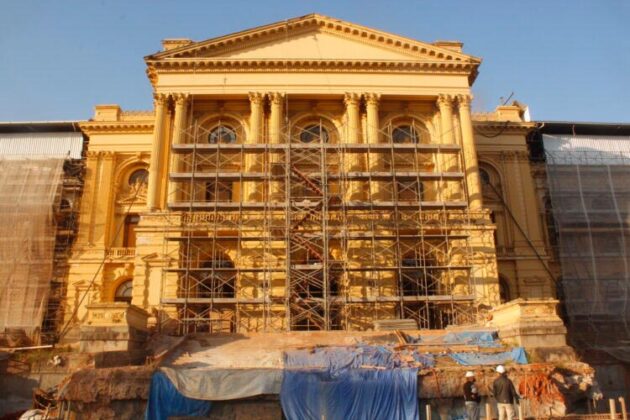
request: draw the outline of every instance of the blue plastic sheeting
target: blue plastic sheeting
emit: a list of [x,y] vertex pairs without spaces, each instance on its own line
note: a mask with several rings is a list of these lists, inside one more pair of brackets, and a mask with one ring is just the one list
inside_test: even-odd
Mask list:
[[431,354],[421,354],[415,351],[411,353],[415,361],[419,363],[422,363],[423,367],[427,368],[428,367],[434,367],[436,363],[435,361],[435,357]]
[[472,352],[456,353],[449,354],[451,358],[461,365],[496,365],[511,362],[515,362],[519,364],[527,364],[528,362],[526,354],[523,347],[515,347],[510,351],[498,353],[476,353]]
[[417,343],[436,344],[446,344],[476,345],[483,347],[500,347],[496,331],[461,331],[459,332],[450,332],[444,335],[419,337],[413,337],[413,342]]
[[418,419],[417,369],[344,369],[340,371],[289,369],[285,371],[280,398],[284,414],[289,420],[352,419]]
[[193,399],[182,396],[164,373],[158,371],[153,374],[150,386],[149,397],[145,414],[145,420],[166,420],[171,416],[205,416],[210,412],[211,406],[211,401]]
[[[356,347],[328,347],[316,348],[313,350],[296,350],[285,352],[285,366],[289,368],[311,368],[324,369],[333,372],[350,369],[355,369],[367,366],[385,368],[390,369],[402,367],[410,367],[407,362],[403,361],[400,357],[402,354],[398,352],[395,353],[382,346],[369,346],[365,345]],[[416,363],[422,363],[424,367],[431,367],[435,365],[434,356],[421,354],[414,352],[412,354]]]

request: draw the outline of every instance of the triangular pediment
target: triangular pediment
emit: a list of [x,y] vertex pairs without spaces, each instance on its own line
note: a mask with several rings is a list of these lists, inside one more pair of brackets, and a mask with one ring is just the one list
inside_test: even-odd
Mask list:
[[477,64],[481,61],[475,57],[447,48],[414,40],[324,16],[313,14],[199,42],[195,42],[147,57],[149,61],[159,61],[173,59],[260,60],[333,60],[338,61],[349,60],[380,61],[425,61],[449,63],[464,63]]

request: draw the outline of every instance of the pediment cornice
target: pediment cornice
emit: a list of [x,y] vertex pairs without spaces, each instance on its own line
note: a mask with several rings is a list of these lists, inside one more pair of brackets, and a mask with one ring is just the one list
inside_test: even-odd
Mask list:
[[[267,71],[333,71],[337,69],[345,71],[452,71],[468,73],[472,83],[476,75],[481,59],[451,49],[419,41],[321,15],[313,14],[243,31],[228,35],[194,43],[145,57],[150,73],[155,71],[179,69],[194,69],[206,71],[250,71],[254,70]],[[233,51],[273,42],[280,39],[313,31],[332,33],[337,36],[400,53],[403,60],[345,60],[341,59],[327,60],[287,60],[274,58],[264,59],[248,59],[242,60],[223,57]]]
[[405,71],[415,72],[420,71],[450,71],[467,74],[477,69],[475,64],[462,62],[426,61],[377,60],[372,61],[358,60],[278,60],[226,59],[196,58],[188,59],[184,58],[165,61],[149,62],[150,68],[157,70],[175,70],[234,71],[249,71],[316,72],[324,70],[329,71],[337,70],[342,71],[392,71],[396,72]]

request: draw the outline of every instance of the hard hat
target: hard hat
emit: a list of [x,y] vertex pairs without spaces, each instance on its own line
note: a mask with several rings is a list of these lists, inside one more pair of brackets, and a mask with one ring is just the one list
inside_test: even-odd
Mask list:
[[474,376],[474,372],[470,371],[467,371],[465,375],[466,378],[474,377],[475,375]]
[[506,372],[505,367],[503,365],[499,365],[498,367],[497,365],[496,372],[497,372],[501,374]]

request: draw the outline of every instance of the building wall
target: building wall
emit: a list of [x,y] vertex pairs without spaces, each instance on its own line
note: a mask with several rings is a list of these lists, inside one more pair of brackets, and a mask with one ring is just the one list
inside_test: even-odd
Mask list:
[[542,298],[555,296],[555,289],[553,272],[555,268],[551,259],[550,245],[545,228],[545,214],[540,189],[535,180],[527,143],[527,136],[534,124],[523,121],[522,116],[523,109],[517,105],[498,107],[494,113],[476,115],[476,141],[479,153],[479,168],[483,172],[482,177],[490,182],[482,182],[482,188],[485,208],[491,211],[493,220],[497,228],[495,236],[499,274],[507,299],[524,298]]
[[[481,313],[499,303],[499,275],[507,280],[511,298],[551,296],[550,287],[525,235],[544,258],[544,245],[539,221],[525,209],[534,191],[526,154],[525,135],[530,126],[513,116],[518,106],[475,121],[475,130],[486,130],[493,138],[473,134],[470,116],[470,85],[476,64],[451,68],[450,55],[474,62],[461,53],[461,44],[446,46],[426,44],[398,46],[398,41],[368,41],[352,40],[372,47],[417,50],[417,68],[426,66],[422,53],[444,61],[444,70],[420,71],[412,78],[397,68],[376,73],[356,69],[353,77],[335,70],[318,70],[300,78],[288,70],[259,71],[236,69],[220,82],[211,70],[172,69],[168,50],[148,58],[149,76],[157,96],[153,112],[124,112],[114,105],[97,106],[94,118],[81,126],[90,141],[80,231],[68,280],[67,315],[78,307],[76,326],[85,318],[87,304],[115,300],[125,282],[132,281],[131,303],[154,314],[151,322],[165,328],[187,318],[201,319],[214,330],[271,330],[315,328],[371,329],[375,320],[414,317],[432,327],[467,321],[459,312]],[[271,151],[299,134],[308,125],[322,125],[328,132],[334,149],[329,155],[322,149],[305,160],[328,156],[323,164],[340,178],[327,184],[324,219],[341,220],[331,228],[303,207],[292,211],[292,215],[307,215],[309,229],[331,229],[341,236],[331,235],[321,244],[326,295],[321,298],[297,290],[299,275],[290,262],[302,257],[310,265],[308,246],[295,246],[296,233],[287,234],[286,211],[261,204],[286,202],[289,190],[307,182],[297,172],[316,172],[313,163],[293,171],[282,158],[293,155]],[[215,167],[208,155],[226,159],[219,167],[228,174],[262,173],[261,177],[219,181],[232,192],[230,197],[208,197],[200,186],[217,175],[198,182],[193,192],[185,182],[192,168],[200,138],[208,135],[220,124],[234,128],[238,143],[253,147],[230,162],[229,152],[204,151],[206,161],[195,161],[196,171],[208,173]],[[192,263],[194,253],[234,265],[217,267],[235,282],[195,303],[202,281],[186,292],[187,277],[204,261]],[[431,247],[431,262],[422,262],[423,279],[432,278],[434,292],[404,293],[404,254]],[[506,202],[527,234],[522,236],[502,204],[480,187],[477,154],[482,166],[495,174]],[[396,126],[420,126],[419,148],[405,154],[392,144]],[[411,172],[423,173],[400,189],[392,174],[407,163]],[[172,50],[191,62],[208,63],[196,52],[207,42]],[[279,165],[292,172],[291,188],[270,173]],[[139,169],[148,170],[148,184],[129,185],[129,177]],[[500,254],[497,266],[491,211],[495,215]],[[349,239],[347,232],[372,231],[367,240]],[[129,214],[141,216],[134,230],[124,224]],[[135,246],[125,246],[125,232],[135,231]],[[417,202],[417,208],[399,209],[403,201]],[[402,216],[407,224],[394,226],[392,215]],[[507,133],[500,129],[504,120],[513,125]],[[343,265],[339,280],[334,277],[337,264]],[[370,145],[387,146],[374,152],[365,148]],[[346,38],[337,48],[342,53],[347,49]],[[403,52],[399,62],[408,61],[410,52]],[[291,195],[310,194],[308,187]],[[417,194],[422,188],[422,199],[403,196]],[[317,277],[307,274],[311,287]],[[268,239],[254,240],[256,235],[268,235]],[[372,174],[362,178],[348,173]],[[186,236],[206,236],[187,241]],[[333,281],[341,282],[333,292]]]

